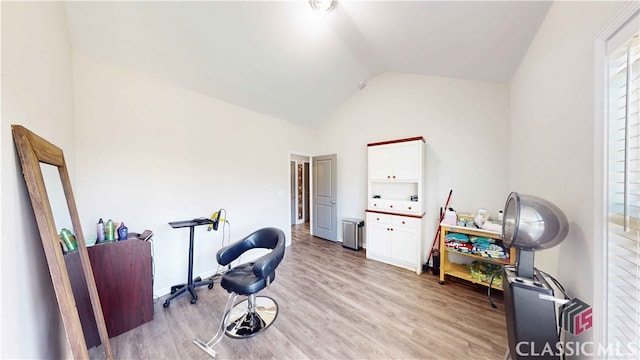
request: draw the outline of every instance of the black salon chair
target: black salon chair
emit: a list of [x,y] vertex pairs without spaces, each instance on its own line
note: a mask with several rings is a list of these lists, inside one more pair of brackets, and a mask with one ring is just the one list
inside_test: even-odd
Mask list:
[[[217,354],[213,348],[221,339],[223,334],[233,338],[245,338],[253,336],[266,329],[273,323],[278,314],[278,304],[270,297],[255,295],[260,291],[271,284],[275,278],[275,270],[283,258],[285,250],[285,235],[282,230],[275,228],[262,228],[242,239],[219,250],[217,254],[217,260],[220,265],[225,266],[240,258],[243,253],[253,249],[270,249],[271,251],[251,262],[241,264],[233,267],[223,275],[219,284],[230,293],[229,298],[225,307],[224,314],[218,333],[207,343],[195,338],[194,343],[214,358]],[[234,302],[238,296],[247,296],[244,300],[237,303]]]

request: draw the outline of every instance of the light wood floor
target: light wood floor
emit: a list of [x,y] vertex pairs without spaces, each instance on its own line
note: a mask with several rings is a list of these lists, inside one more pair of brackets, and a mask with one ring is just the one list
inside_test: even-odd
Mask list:
[[[364,249],[358,252],[343,248],[340,244],[309,236],[308,225],[292,226],[292,246],[286,249],[285,258],[276,271],[277,276],[270,289],[265,289],[262,294],[270,296],[279,303],[280,312],[273,325],[263,333],[249,339],[242,340],[225,337],[217,347],[219,359],[503,359],[507,342],[502,294],[495,290],[492,295],[499,309],[490,308],[486,294],[486,288],[452,280],[440,286],[437,277],[428,272],[418,275],[413,272],[366,259]],[[110,340],[116,359],[209,359],[208,355],[191,343],[196,336],[206,341],[216,332],[228,294],[216,283],[213,289],[198,288],[199,301],[192,306],[188,294],[175,299],[167,309],[162,307],[163,297],[155,305],[154,320]],[[104,357],[100,346],[89,351],[93,359]]]

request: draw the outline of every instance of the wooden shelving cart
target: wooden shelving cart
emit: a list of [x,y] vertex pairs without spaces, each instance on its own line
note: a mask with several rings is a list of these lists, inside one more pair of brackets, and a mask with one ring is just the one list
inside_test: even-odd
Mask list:
[[[515,248],[509,249],[509,257],[504,259],[494,258],[490,258],[475,254],[462,252],[452,249],[447,248],[445,243],[447,234],[452,233],[464,234],[468,236],[475,236],[495,239],[497,243],[502,244],[502,237],[500,233],[479,229],[441,224],[440,227],[440,278],[439,283],[444,284],[446,275],[455,277],[486,286],[490,286],[488,282],[479,280],[473,277],[468,269],[462,264],[454,263],[449,260],[449,255],[454,254],[476,260],[492,264],[503,265],[515,265],[517,256]],[[502,291],[502,282],[493,282],[492,287]]]

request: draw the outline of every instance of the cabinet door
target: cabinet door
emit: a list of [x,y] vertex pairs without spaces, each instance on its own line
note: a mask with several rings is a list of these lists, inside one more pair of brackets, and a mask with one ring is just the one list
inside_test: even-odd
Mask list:
[[410,264],[416,264],[418,258],[417,249],[417,230],[409,227],[395,226],[391,232],[390,247],[390,256],[399,261]]
[[388,145],[382,145],[380,146],[372,146],[368,148],[368,166],[369,178],[372,180],[386,180],[390,179],[391,173],[391,153]]
[[367,246],[366,250],[368,255],[375,254],[387,257],[389,256],[389,232],[391,232],[387,229],[391,227],[388,224],[372,222],[368,222],[367,226],[369,230],[367,238]]
[[391,149],[392,177],[397,180],[416,180],[420,179],[421,159],[420,153],[421,149],[421,143],[416,141],[411,142],[394,144],[394,145]]

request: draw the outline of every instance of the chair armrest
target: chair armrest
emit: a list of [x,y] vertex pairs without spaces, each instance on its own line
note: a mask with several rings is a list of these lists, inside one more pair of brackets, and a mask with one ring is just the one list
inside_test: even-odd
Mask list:
[[257,259],[253,267],[253,272],[258,278],[265,279],[271,275],[275,269],[280,263],[284,256],[284,246],[279,246],[274,249],[269,253],[264,255]]
[[250,249],[249,248],[243,238],[220,249],[217,253],[216,257],[217,261],[220,265],[225,266],[229,264],[236,259],[246,251]]

